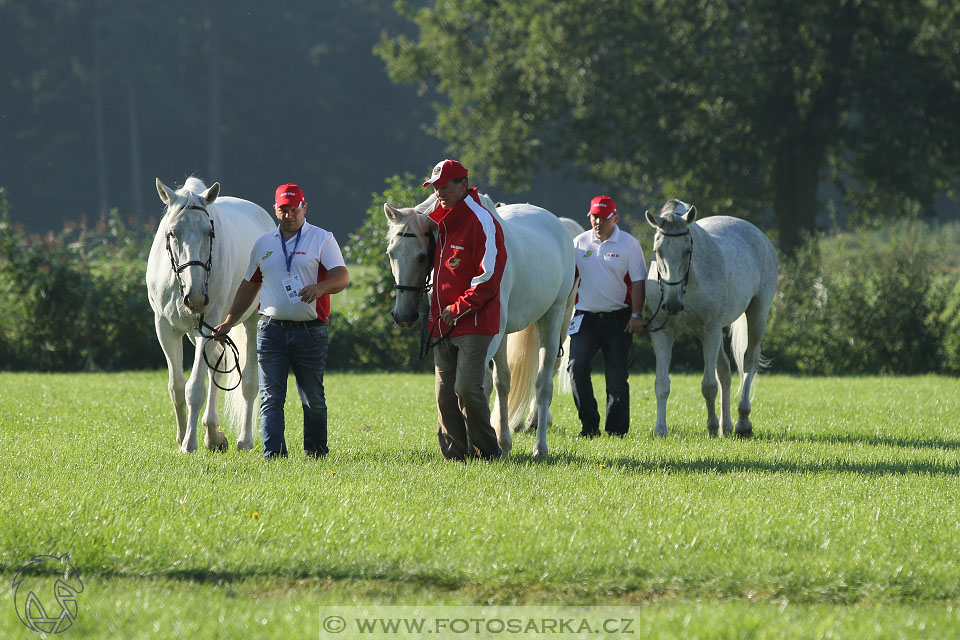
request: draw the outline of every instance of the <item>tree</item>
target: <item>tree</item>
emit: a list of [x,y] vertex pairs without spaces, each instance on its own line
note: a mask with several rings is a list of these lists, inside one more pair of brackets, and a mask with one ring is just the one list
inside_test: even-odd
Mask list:
[[587,178],[606,184],[631,205],[674,197],[693,200],[704,211],[757,219],[772,211],[781,250],[794,251],[824,208],[817,192],[828,180],[838,184],[847,204],[898,212],[928,209],[941,190],[952,188],[960,161],[960,69],[957,65],[960,3],[906,0],[811,0],[806,2],[711,0],[438,0],[432,8],[416,10],[403,3],[400,10],[420,27],[419,38],[383,37],[377,50],[395,83],[415,83],[440,95],[433,131],[470,165],[485,168],[491,182],[522,189],[541,166],[556,167],[572,159]]

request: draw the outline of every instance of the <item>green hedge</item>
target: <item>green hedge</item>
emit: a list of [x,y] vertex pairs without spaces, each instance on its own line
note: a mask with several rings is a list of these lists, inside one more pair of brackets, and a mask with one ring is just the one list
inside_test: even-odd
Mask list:
[[[779,287],[763,346],[771,371],[834,375],[867,374],[960,373],[960,225],[933,227],[914,221],[856,233],[837,233],[811,240],[793,259],[781,263]],[[96,225],[74,227],[42,237],[29,236],[10,223],[4,195],[0,188],[0,368],[7,370],[73,371],[82,370],[117,370],[164,367],[164,360],[154,333],[144,280],[146,261],[154,230],[124,223],[116,211]],[[374,194],[362,228],[343,242],[347,261],[364,266],[352,271],[351,298],[360,302],[344,305],[335,298],[329,358],[330,369],[431,371],[433,358],[419,359],[420,328],[399,329],[388,315],[393,303],[393,280],[385,254],[386,223],[381,205],[412,206],[424,196],[412,176],[390,178],[383,193]],[[681,337],[674,349],[673,370],[698,371],[703,365],[698,341]],[[631,364],[634,371],[652,371],[655,363],[649,339],[635,338]]]

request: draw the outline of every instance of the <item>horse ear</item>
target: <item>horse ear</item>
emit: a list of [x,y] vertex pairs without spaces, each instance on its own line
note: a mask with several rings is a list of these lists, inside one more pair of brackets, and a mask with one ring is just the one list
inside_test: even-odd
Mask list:
[[403,214],[399,211],[388,204],[388,203],[384,203],[383,209],[386,217],[389,222],[393,224],[402,224],[403,220]]
[[686,225],[690,225],[696,220],[697,216],[697,211],[695,205],[690,205],[686,213],[683,215]]
[[651,209],[647,209],[644,215],[648,223],[653,227],[659,229],[661,225],[658,219],[658,217],[651,213]]
[[156,187],[160,198],[165,204],[169,205],[173,199],[171,194],[171,190],[158,178],[156,178]]
[[202,193],[199,195],[204,199],[205,203],[209,205],[216,200],[219,194],[220,188],[219,182],[215,182],[215,183]]

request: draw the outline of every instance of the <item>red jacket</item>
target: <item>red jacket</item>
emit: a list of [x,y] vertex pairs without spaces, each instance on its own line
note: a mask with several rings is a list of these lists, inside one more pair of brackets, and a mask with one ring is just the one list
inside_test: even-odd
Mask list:
[[[429,319],[433,337],[465,335],[469,334],[494,335],[500,331],[500,285],[507,258],[502,229],[499,222],[480,202],[476,188],[470,188],[462,201],[450,209],[444,209],[440,204],[427,215],[439,225],[438,239],[434,259],[433,285]],[[439,320],[442,310],[451,305],[456,324],[452,328]]]

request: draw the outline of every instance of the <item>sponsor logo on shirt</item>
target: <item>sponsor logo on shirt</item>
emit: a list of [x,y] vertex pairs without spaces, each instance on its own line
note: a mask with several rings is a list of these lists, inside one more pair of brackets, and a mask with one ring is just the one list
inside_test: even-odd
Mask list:
[[464,247],[456,245],[451,244],[450,247],[453,249],[464,250]]
[[593,251],[591,250],[587,250],[583,257],[589,257],[593,255]]
[[260,260],[261,262],[265,260],[271,256],[273,252],[274,251],[267,251],[261,258]]
[[616,258],[620,257],[620,254],[616,253],[608,253],[603,255],[606,258]]

